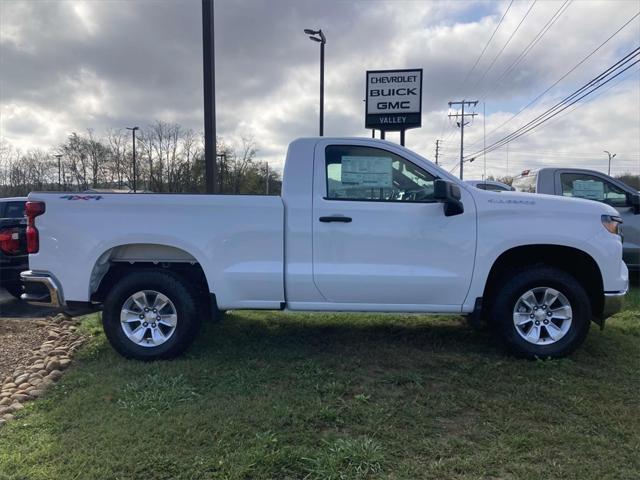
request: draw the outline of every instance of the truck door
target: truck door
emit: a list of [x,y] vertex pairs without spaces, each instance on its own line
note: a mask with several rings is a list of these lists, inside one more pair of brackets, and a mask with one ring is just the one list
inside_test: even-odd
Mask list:
[[367,305],[388,305],[389,309],[426,310],[437,306],[444,311],[459,311],[470,285],[474,262],[476,235],[476,217],[475,206],[470,194],[462,188],[465,212],[461,215],[446,217],[443,212],[443,205],[432,198],[437,170],[430,173],[428,163],[404,157],[406,150],[374,148],[356,140],[345,144],[318,142],[314,159],[313,228],[313,274],[315,284],[327,302],[341,304],[348,310]]
[[628,190],[613,182],[611,178],[603,174],[599,175],[596,173],[566,170],[556,171],[556,189],[563,196],[575,197],[589,199],[608,204],[617,209],[623,221],[623,232],[624,236],[623,249],[623,257],[628,266],[640,266],[640,215],[635,215],[630,202],[630,195],[634,192],[629,188]]

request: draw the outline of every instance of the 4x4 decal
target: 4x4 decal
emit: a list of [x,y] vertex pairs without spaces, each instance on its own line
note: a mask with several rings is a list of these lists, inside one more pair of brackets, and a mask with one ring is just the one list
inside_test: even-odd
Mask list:
[[103,197],[100,195],[80,195],[76,194],[74,195],[65,195],[60,197],[61,199],[72,200],[101,200]]

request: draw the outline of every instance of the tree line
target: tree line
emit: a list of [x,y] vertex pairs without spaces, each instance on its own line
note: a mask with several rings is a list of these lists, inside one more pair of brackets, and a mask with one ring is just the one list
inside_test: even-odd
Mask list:
[[[100,136],[90,129],[85,132],[70,134],[65,142],[49,150],[33,149],[24,152],[14,148],[6,141],[0,143],[0,196],[23,196],[32,191],[85,191],[94,189],[128,191],[132,189],[134,177],[132,139],[131,132],[125,129],[117,130],[113,129]],[[160,193],[205,193],[204,143],[202,134],[175,123],[159,121],[137,131],[136,142],[136,191]],[[252,137],[243,137],[240,145],[228,145],[222,138],[217,138],[217,173],[218,189],[219,193],[242,194],[262,194],[267,193],[275,195],[280,194],[281,180],[279,173],[267,167],[266,163],[256,161],[257,147]]]

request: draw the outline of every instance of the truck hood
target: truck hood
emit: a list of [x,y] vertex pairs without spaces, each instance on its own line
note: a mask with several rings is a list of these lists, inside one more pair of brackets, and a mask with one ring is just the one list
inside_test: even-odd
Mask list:
[[604,215],[618,215],[617,210],[613,207],[597,201],[584,199],[541,194],[518,192],[494,192],[475,189],[471,192],[475,199],[478,209],[482,211],[493,210],[497,211],[510,210],[521,212],[525,210],[529,210],[548,213],[552,212],[560,214],[583,214]]

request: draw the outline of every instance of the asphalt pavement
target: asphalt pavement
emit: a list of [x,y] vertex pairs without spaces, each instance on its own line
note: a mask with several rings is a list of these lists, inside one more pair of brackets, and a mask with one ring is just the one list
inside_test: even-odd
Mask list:
[[12,296],[2,288],[0,286],[0,317],[5,318],[32,318],[45,317],[51,315],[55,315],[58,311],[46,307],[32,306]]

